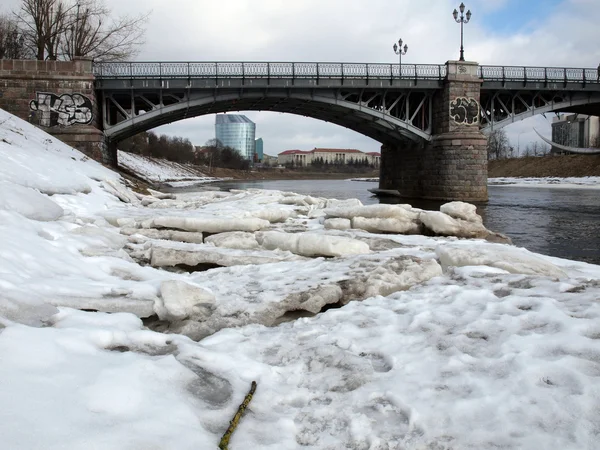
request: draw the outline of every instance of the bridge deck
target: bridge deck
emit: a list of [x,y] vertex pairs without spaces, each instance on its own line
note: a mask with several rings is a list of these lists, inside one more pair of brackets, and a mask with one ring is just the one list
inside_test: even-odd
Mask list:
[[[94,72],[100,89],[139,88],[169,88],[254,87],[378,87],[433,89],[439,88],[447,75],[446,65],[437,65],[362,63],[272,62],[117,62],[103,63],[94,63]],[[535,89],[547,89],[600,90],[600,76],[598,69],[579,68],[498,66],[478,66],[483,89],[516,89],[520,87],[529,87]],[[129,83],[107,83],[108,80],[127,80]],[[163,84],[168,80],[168,85]]]

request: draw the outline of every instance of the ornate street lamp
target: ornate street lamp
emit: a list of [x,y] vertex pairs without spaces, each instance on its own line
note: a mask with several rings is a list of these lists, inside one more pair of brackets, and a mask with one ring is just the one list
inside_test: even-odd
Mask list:
[[461,25],[461,38],[460,57],[459,61],[464,61],[463,35],[463,24],[469,23],[471,16],[471,12],[468,10],[465,17],[463,14],[465,9],[465,5],[461,2],[459,7],[460,13],[460,18],[458,15],[458,11],[454,8],[453,15],[455,21]]
[[407,47],[406,43],[402,49],[403,40],[399,38],[398,44],[394,43],[393,48],[394,52],[398,55],[399,55],[399,74],[400,78],[402,76],[401,63],[402,56],[406,54],[408,49],[408,45]]

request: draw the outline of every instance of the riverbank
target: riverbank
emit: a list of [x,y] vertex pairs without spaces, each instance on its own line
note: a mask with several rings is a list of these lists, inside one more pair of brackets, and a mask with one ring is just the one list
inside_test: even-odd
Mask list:
[[236,180],[302,180],[333,179],[368,178],[379,177],[379,169],[366,172],[353,173],[341,172],[317,172],[274,168],[272,169],[259,169],[247,171],[219,168],[213,168],[209,173],[210,176],[221,178],[228,178]]
[[475,239],[458,239],[452,234],[483,236],[481,219],[468,204],[446,204],[443,211],[424,211],[402,205],[362,205],[358,199],[341,199],[271,190],[204,191],[172,194],[132,192],[132,182],[19,119],[0,110],[0,312],[0,399],[4,412],[0,425],[3,448],[46,449],[215,448],[252,382],[258,384],[250,409],[232,437],[232,448],[393,448],[557,448],[568,450],[598,447],[597,429],[599,329],[600,266],[535,254],[522,248]]
[[562,178],[577,177],[600,176],[600,155],[562,155],[554,156],[515,158],[489,161],[488,168],[488,178],[513,177],[529,177],[533,178],[546,177],[558,177]]

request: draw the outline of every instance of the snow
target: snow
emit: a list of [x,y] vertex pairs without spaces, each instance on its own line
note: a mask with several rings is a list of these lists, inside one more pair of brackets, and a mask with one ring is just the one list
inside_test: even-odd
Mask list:
[[600,189],[600,177],[541,177],[537,178],[531,177],[500,177],[496,178],[488,178],[488,185],[523,187],[568,188],[593,189]]
[[483,238],[490,232],[482,225],[481,220],[476,221],[468,221],[460,219],[456,219],[440,211],[424,211],[420,214],[419,219],[425,227],[437,235],[448,236],[454,236],[470,238]]
[[[446,204],[437,212],[424,212],[405,205],[365,207],[356,199],[344,201],[258,189],[140,196],[130,191],[120,176],[23,121],[0,110],[0,390],[2,449],[192,449],[215,448],[254,379],[259,386],[231,441],[230,448],[315,449],[600,449],[600,266],[539,255],[518,247],[455,237],[473,229],[485,234],[471,204]],[[399,234],[390,225],[401,222],[439,228],[436,236]]]
[[200,172],[198,167],[191,164],[186,164],[169,161],[130,153],[119,150],[117,155],[120,166],[136,174],[148,182],[158,182],[167,184],[174,187],[184,187],[219,181],[224,179],[214,177],[210,177]]
[[367,253],[371,252],[367,244],[350,238],[335,236],[330,236],[314,233],[285,233],[274,231],[258,233],[256,238],[259,244],[269,250],[281,250],[304,256],[341,256]]
[[64,213],[63,209],[46,196],[33,189],[4,181],[0,181],[0,209],[10,211],[14,211],[30,219],[42,221],[53,221],[61,217]]
[[440,206],[440,212],[444,213],[456,219],[460,219],[476,223],[482,223],[482,218],[477,214],[476,210],[476,206],[468,203],[457,201],[453,201]]
[[212,293],[202,288],[180,280],[167,280],[162,282],[160,289],[164,311],[157,311],[159,318],[164,319],[172,318],[178,320],[194,317],[195,320],[201,321],[212,314],[214,309],[215,297]]

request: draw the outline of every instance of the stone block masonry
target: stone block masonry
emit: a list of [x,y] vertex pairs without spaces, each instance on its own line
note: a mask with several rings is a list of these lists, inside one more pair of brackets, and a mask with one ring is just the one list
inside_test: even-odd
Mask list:
[[477,63],[470,62],[448,61],[447,66],[447,76],[442,90],[435,95],[433,106],[433,136],[431,141],[416,142],[408,141],[392,145],[382,145],[380,183],[380,189],[399,191],[402,197],[442,200],[487,201],[487,137],[479,131],[479,106],[481,81],[477,75]]
[[5,60],[0,60],[0,107],[28,122],[33,123],[64,142],[80,150],[92,158],[106,163],[110,163],[107,157],[104,136],[101,130],[101,118],[94,88],[94,79],[91,60],[82,58],[71,61]]

